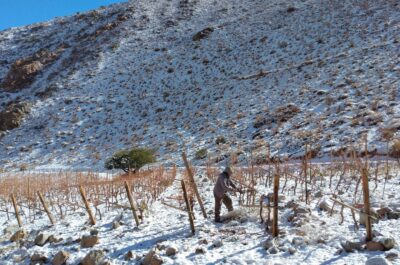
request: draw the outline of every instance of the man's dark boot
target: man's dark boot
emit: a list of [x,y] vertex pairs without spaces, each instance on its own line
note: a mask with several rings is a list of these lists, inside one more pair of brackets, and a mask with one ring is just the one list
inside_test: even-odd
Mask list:
[[216,217],[215,220],[216,223],[222,223],[221,219],[219,218],[221,217]]

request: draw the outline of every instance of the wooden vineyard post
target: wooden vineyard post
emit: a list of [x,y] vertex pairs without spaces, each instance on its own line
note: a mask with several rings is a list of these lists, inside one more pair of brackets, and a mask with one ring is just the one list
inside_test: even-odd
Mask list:
[[273,237],[277,237],[278,235],[278,201],[279,183],[279,175],[276,174],[274,177],[274,185],[273,204],[274,202],[273,209],[273,216],[272,233]]
[[182,155],[183,160],[188,173],[191,185],[194,190],[196,197],[201,209],[204,218],[207,218],[207,214],[204,207],[202,200],[198,191],[197,186],[195,182],[193,173],[189,165],[185,152],[183,152]]
[[373,238],[372,231],[371,219],[370,202],[369,190],[368,171],[368,153],[367,142],[367,138],[366,136],[364,140],[365,142],[365,164],[363,168],[362,169],[362,179],[363,191],[364,207],[364,211],[366,215],[366,223],[365,221],[367,235],[366,237],[366,241],[372,241],[372,236]]
[[137,227],[139,226],[139,220],[136,212],[137,210],[134,203],[131,193],[131,191],[127,182],[126,180],[125,183],[125,187],[126,191],[130,204],[131,208]]
[[96,223],[95,219],[89,206],[89,204],[86,198],[85,190],[84,190],[82,186],[80,186],[79,189],[80,189],[80,193],[84,202],[87,212],[88,212],[91,224],[91,225],[95,225]]
[[372,232],[371,219],[370,217],[371,213],[370,209],[369,190],[368,175],[367,168],[363,168],[362,171],[362,180],[363,188],[364,206],[364,210],[366,217],[366,223],[365,221],[367,235],[366,240],[367,242],[372,240]]
[[15,212],[15,215],[18,222],[19,227],[22,227],[22,222],[20,218],[18,207],[15,197],[14,193],[13,195],[12,193],[11,196],[10,195],[12,201]]
[[55,223],[53,216],[52,217],[50,210],[49,212],[48,207],[44,199],[42,193],[41,195],[40,191],[37,191],[37,193],[42,204],[45,211],[48,216],[49,219],[52,225],[56,224]]
[[309,204],[309,197],[308,188],[307,171],[307,167],[308,151],[308,147],[306,143],[305,148],[305,152],[303,164],[304,169],[304,173],[305,189],[305,198],[306,204]]
[[185,201],[186,205],[187,213],[188,211],[189,218],[192,234],[195,234],[195,229],[194,224],[192,211],[190,206],[188,198],[185,184],[184,180],[181,180],[181,184]]

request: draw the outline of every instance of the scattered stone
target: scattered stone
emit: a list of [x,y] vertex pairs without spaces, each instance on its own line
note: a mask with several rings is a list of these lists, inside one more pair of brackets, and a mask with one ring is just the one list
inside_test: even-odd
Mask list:
[[279,249],[276,247],[274,246],[269,249],[268,250],[269,253],[271,254],[275,254],[279,253]]
[[161,251],[166,249],[166,245],[161,243],[158,243],[156,246],[157,250]]
[[369,251],[383,251],[384,249],[384,248],[383,244],[382,244],[378,242],[370,241],[366,243],[366,249]]
[[302,206],[297,206],[299,207],[294,208],[294,215],[296,216],[302,214],[310,214],[311,212],[311,211],[308,207]]
[[296,8],[292,6],[289,6],[286,11],[287,13],[291,13],[297,10],[296,9]]
[[129,251],[125,254],[124,259],[127,261],[135,259],[137,259],[137,255],[131,250]]
[[274,239],[267,239],[263,244],[264,249],[268,250],[269,249],[273,247],[274,245],[275,247],[275,244]]
[[378,241],[384,246],[385,250],[389,250],[393,248],[394,248],[395,244],[396,246],[396,241],[392,238],[388,237],[386,238],[382,238],[382,239]]
[[39,246],[43,246],[48,242],[49,236],[49,235],[44,233],[40,233],[35,239],[35,245]]
[[173,247],[167,247],[165,252],[167,256],[172,256],[176,255],[177,251],[178,252],[177,248]]
[[89,252],[82,261],[82,265],[102,265],[104,261],[105,257],[105,255],[103,251],[101,250],[93,250]]
[[208,27],[204,29],[195,34],[192,38],[193,41],[200,41],[200,40],[208,37],[214,30],[212,27]]
[[343,248],[346,252],[354,252],[356,250],[360,251],[361,249],[362,251],[362,243],[358,242],[356,242],[346,241],[345,243],[341,243],[341,244]]
[[304,244],[304,239],[301,237],[294,237],[292,240],[292,244],[296,246],[298,246]]
[[12,225],[8,226],[5,228],[3,230],[4,235],[6,235],[13,234],[19,230],[19,227],[16,225]]
[[323,197],[323,192],[321,191],[317,191],[314,195],[315,198],[319,198]]
[[112,224],[112,228],[115,229],[119,228],[121,225],[119,221],[114,221]]
[[366,261],[365,265],[389,265],[389,263],[385,258],[377,256],[371,258]]
[[332,205],[325,199],[321,201],[318,206],[320,210],[327,211],[327,212],[331,212],[332,208]]
[[163,261],[161,257],[158,254],[157,255],[155,250],[150,250],[146,255],[143,260],[141,264],[144,265],[159,265],[163,263]]
[[99,233],[100,232],[96,229],[92,229],[90,232],[90,235],[95,236],[97,236]]
[[203,247],[197,247],[195,250],[195,254],[204,254],[208,251]]
[[85,235],[87,236],[82,236],[80,243],[82,248],[88,248],[92,247],[98,243],[99,243],[99,239],[97,235]]
[[215,239],[212,244],[215,248],[221,247],[223,244],[221,239]]
[[394,212],[393,211],[391,208],[387,207],[382,207],[382,208],[377,210],[377,212],[381,218],[383,218],[389,214],[390,212]]
[[54,257],[52,261],[52,265],[64,265],[68,259],[70,255],[68,252],[64,251],[59,251]]
[[64,239],[62,238],[58,238],[52,235],[50,235],[48,239],[48,242],[51,243],[58,243],[62,241]]
[[398,258],[399,258],[399,253],[397,251],[391,250],[387,252],[386,252],[385,256],[387,260],[388,259],[390,261],[392,261]]
[[300,204],[296,203],[293,199],[292,201],[289,201],[286,205],[285,207],[287,208],[291,208],[294,209],[300,206],[298,205]]
[[43,254],[39,253],[35,253],[30,257],[31,263],[29,264],[44,264],[48,262],[48,258]]
[[207,245],[208,244],[208,240],[204,238],[205,239],[201,239],[197,242],[200,244],[204,244]]
[[390,212],[387,214],[387,218],[390,219],[400,219],[400,212],[396,212],[392,211],[394,212]]
[[292,255],[296,253],[297,251],[297,249],[293,247],[289,247],[288,250],[288,252]]
[[16,232],[15,232],[10,239],[11,242],[15,242],[19,241],[23,239],[28,235],[26,231],[24,230],[20,230]]

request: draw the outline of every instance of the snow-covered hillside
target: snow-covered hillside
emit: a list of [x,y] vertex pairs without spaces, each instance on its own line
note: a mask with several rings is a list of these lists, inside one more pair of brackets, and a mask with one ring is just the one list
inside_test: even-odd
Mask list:
[[[212,158],[234,153],[265,153],[266,143],[270,144],[272,154],[300,155],[307,143],[322,154],[358,141],[367,133],[371,150],[375,148],[387,152],[379,129],[388,128],[397,133],[400,126],[399,88],[400,66],[400,6],[398,1],[333,1],[311,0],[303,1],[185,0],[157,1],[139,0],[102,8],[86,13],[20,28],[15,28],[0,32],[0,74],[1,82],[0,103],[4,113],[13,109],[16,103],[24,104],[26,113],[20,122],[20,126],[5,133],[0,142],[0,162],[2,167],[27,168],[56,166],[101,168],[105,158],[117,150],[135,145],[156,148],[161,161],[178,162],[180,151],[185,150],[192,156],[199,148],[207,148]],[[226,143],[216,144],[216,139],[222,135]]]

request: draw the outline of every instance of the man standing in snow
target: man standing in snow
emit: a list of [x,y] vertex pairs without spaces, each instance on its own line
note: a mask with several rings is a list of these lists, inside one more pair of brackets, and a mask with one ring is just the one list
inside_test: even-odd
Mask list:
[[232,171],[230,167],[226,167],[224,171],[219,175],[215,185],[214,187],[215,209],[215,222],[221,222],[220,216],[221,206],[221,201],[226,206],[229,212],[234,210],[233,209],[232,202],[231,198],[227,195],[227,192],[241,192],[236,186],[230,179],[232,175]]

